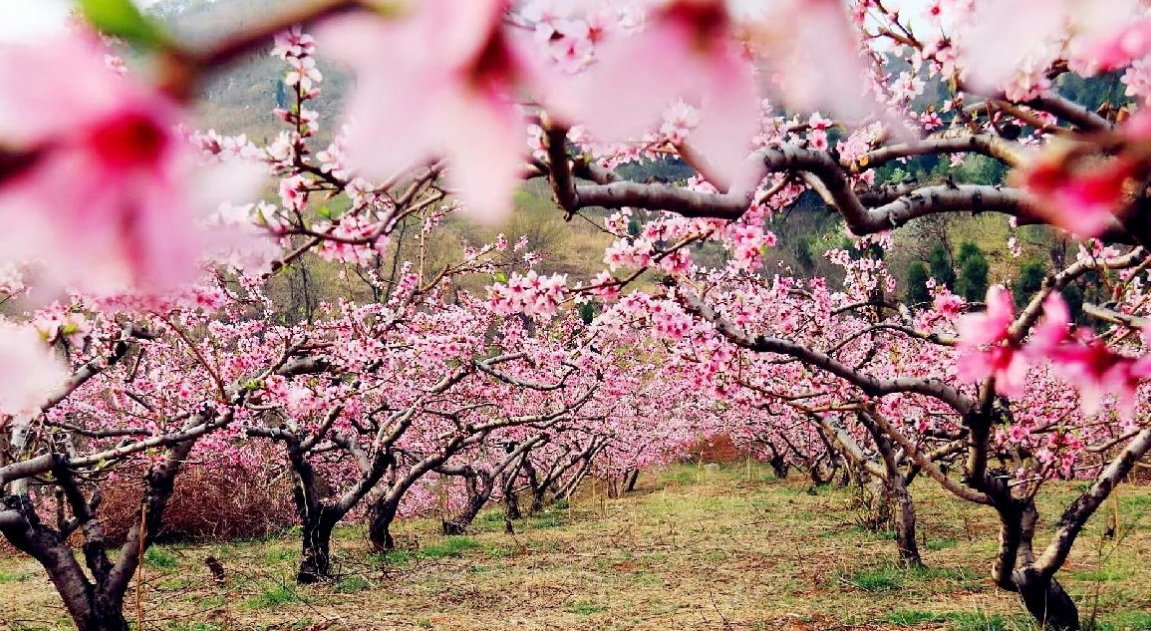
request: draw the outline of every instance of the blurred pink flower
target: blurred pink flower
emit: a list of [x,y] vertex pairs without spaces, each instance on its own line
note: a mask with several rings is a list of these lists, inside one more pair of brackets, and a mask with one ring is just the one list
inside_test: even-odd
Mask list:
[[749,167],[746,160],[757,128],[759,102],[751,62],[733,42],[732,21],[721,0],[674,0],[652,10],[642,31],[629,35],[617,32],[603,42],[597,50],[598,63],[578,79],[571,114],[582,121],[599,140],[614,142],[639,138],[662,121],[664,111],[680,98],[699,110],[699,120],[686,143],[702,157],[715,184],[724,189],[741,182]]
[[1132,418],[1136,403],[1135,394],[1140,382],[1151,376],[1151,355],[1137,359],[1117,354],[1085,331],[1075,343],[1064,344],[1049,353],[1049,357],[1055,365],[1057,373],[1076,387],[1080,395],[1080,404],[1085,414],[1092,415],[1100,411],[1104,397],[1110,395],[1116,398],[1120,414],[1125,418]]
[[182,112],[167,98],[109,70],[94,43],[75,35],[37,45],[0,45],[0,83],[20,88],[0,91],[0,138],[33,155],[28,166],[13,178],[0,183],[0,219],[7,225],[0,241],[4,259],[15,261],[36,260],[47,284],[99,291],[119,290],[128,285],[146,291],[161,291],[195,278],[201,241],[195,226],[199,210],[210,212],[213,206],[197,207],[198,192],[226,195],[236,192],[221,181],[189,183],[195,172],[194,153],[175,130]]
[[1044,314],[1043,321],[1033,329],[1026,348],[1028,355],[1036,359],[1046,358],[1069,339],[1070,333],[1070,312],[1062,296],[1058,293],[1052,293],[1043,303]]
[[1123,210],[1126,205],[1125,183],[1138,172],[1138,165],[1121,157],[1074,169],[1065,158],[1063,150],[1059,147],[1053,147],[1032,164],[1013,174],[1012,180],[1025,188],[1034,199],[1032,209],[1053,224],[1084,237],[1097,237],[1113,222],[1115,213]]
[[522,41],[501,24],[506,0],[476,0],[462,3],[449,0],[425,0],[409,16],[386,20],[361,15],[336,18],[321,26],[316,35],[323,52],[355,69],[358,85],[348,104],[347,114],[359,127],[347,146],[348,163],[368,178],[385,179],[404,169],[443,155],[449,159],[449,183],[455,187],[467,213],[482,220],[497,221],[505,217],[511,209],[511,196],[527,158],[526,125],[515,100],[521,88],[543,93],[544,80]]
[[988,289],[985,312],[968,314],[959,318],[957,324],[959,357],[957,362],[958,376],[961,381],[980,381],[988,377],[995,377],[996,390],[1005,396],[1016,396],[1022,394],[1028,366],[1027,361],[1017,344],[1011,338],[1009,330],[1014,319],[1014,307],[1011,292],[1001,286],[997,285]]
[[[67,376],[62,362],[56,357],[37,331],[30,327],[19,327],[6,323],[0,326],[0,366],[7,367],[0,381],[0,415],[17,415],[34,413],[46,400],[50,393],[64,381]],[[5,424],[0,418],[0,428]]]

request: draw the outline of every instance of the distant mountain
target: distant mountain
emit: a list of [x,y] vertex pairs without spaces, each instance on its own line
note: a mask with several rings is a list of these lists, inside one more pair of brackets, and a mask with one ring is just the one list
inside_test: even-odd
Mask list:
[[[272,42],[270,37],[266,45],[227,67],[217,70],[202,87],[198,126],[229,134],[247,133],[256,143],[269,140],[285,128],[272,114],[272,108],[283,105],[284,90],[280,88],[287,66],[281,60],[270,57]],[[307,4],[315,0],[159,0],[145,11],[161,22],[175,38],[191,47],[205,46],[240,31],[275,12]],[[328,138],[335,127],[349,77],[323,61],[322,54],[318,60],[324,76],[322,97],[310,105],[321,113],[321,140]]]

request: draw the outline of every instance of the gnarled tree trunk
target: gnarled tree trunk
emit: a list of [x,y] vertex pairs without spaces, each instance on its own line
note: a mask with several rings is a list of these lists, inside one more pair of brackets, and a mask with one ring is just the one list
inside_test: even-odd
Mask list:
[[374,549],[378,551],[389,551],[395,549],[395,542],[390,530],[390,526],[395,519],[398,511],[398,501],[393,501],[385,497],[372,503],[369,509],[369,539]]
[[296,579],[298,584],[310,584],[331,578],[331,539],[333,531],[338,519],[333,519],[328,511],[322,511],[317,518],[307,520],[302,527],[302,541],[301,560]]
[[626,485],[625,492],[630,493],[634,491],[638,480],[639,473],[639,469],[633,469],[628,476]]

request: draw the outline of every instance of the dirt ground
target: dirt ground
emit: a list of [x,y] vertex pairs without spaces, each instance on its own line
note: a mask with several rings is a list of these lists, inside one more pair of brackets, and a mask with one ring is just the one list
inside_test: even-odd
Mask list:
[[[803,480],[776,481],[763,467],[732,464],[721,468],[685,466],[641,476],[638,491],[615,501],[590,488],[572,504],[517,522],[517,535],[505,535],[500,511],[483,513],[468,537],[439,537],[434,520],[404,521],[397,530],[402,550],[383,557],[369,555],[362,527],[341,529],[335,542],[340,578],[331,584],[302,588],[291,582],[299,553],[293,537],[220,545],[162,546],[149,551],[140,598],[145,628],[165,631],[431,629],[448,631],[509,629],[704,630],[947,629],[957,631],[1021,631],[1034,629],[1012,595],[996,589],[987,578],[997,531],[991,511],[950,499],[927,479],[914,484],[927,571],[905,571],[894,567],[895,547],[889,536],[857,527],[847,491],[811,487]],[[1117,540],[1103,539],[1102,518],[1091,523],[1060,576],[1079,604],[1084,619],[1107,631],[1151,629],[1151,487],[1123,487],[1111,511],[1118,511],[1121,526]],[[51,630],[72,628],[48,580],[29,558],[0,558],[0,630]],[[1041,509],[1046,525],[1054,522],[1076,485],[1051,487]],[[212,554],[226,567],[227,583],[217,586],[203,560]],[[135,589],[127,610],[135,617]]]

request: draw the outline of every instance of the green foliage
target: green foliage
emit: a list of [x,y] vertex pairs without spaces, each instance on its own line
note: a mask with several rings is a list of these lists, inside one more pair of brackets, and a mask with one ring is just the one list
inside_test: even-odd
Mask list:
[[960,267],[960,273],[956,283],[956,289],[966,300],[974,302],[983,300],[987,292],[988,284],[989,267],[986,257],[981,249],[973,243],[968,242],[963,244],[957,260]]
[[628,163],[620,166],[615,172],[624,179],[637,182],[645,182],[654,181],[666,183],[684,181],[695,175],[695,171],[678,158],[662,158],[655,160],[646,160],[639,162]]
[[627,227],[628,234],[633,237],[637,237],[641,234],[643,225],[638,216],[633,215],[629,220]]
[[275,98],[277,107],[281,109],[286,109],[288,106],[288,97],[284,82],[280,79],[276,79],[274,82],[275,86]]
[[932,278],[949,289],[954,290],[956,278],[954,270],[950,262],[948,253],[943,244],[936,244],[929,256],[929,270]]
[[595,301],[589,301],[579,305],[578,309],[581,319],[585,325],[590,325],[596,316],[602,309],[602,305]]
[[79,0],[81,11],[85,19],[99,30],[106,34],[120,37],[132,43],[148,48],[158,47],[163,43],[164,37],[158,26],[144,16],[130,0]]
[[1083,106],[1089,110],[1096,110],[1105,103],[1120,105],[1130,103],[1131,99],[1125,95],[1124,87],[1120,80],[1122,72],[1109,72],[1090,77],[1083,77],[1073,73],[1063,73],[1055,83],[1059,94]]
[[908,273],[907,288],[907,301],[912,304],[922,304],[929,303],[931,299],[930,293],[926,285],[929,276],[927,268],[922,262],[915,262],[910,268]]
[[942,176],[953,177],[955,181],[973,184],[990,185],[1002,184],[1005,180],[1007,172],[1007,167],[996,159],[980,155],[968,155],[962,165],[958,167],[952,167],[947,163],[941,163],[935,172]]
[[817,241],[815,237],[809,234],[799,236],[797,244],[796,253],[797,260],[802,268],[806,271],[811,271],[815,264],[815,255],[814,250]]

